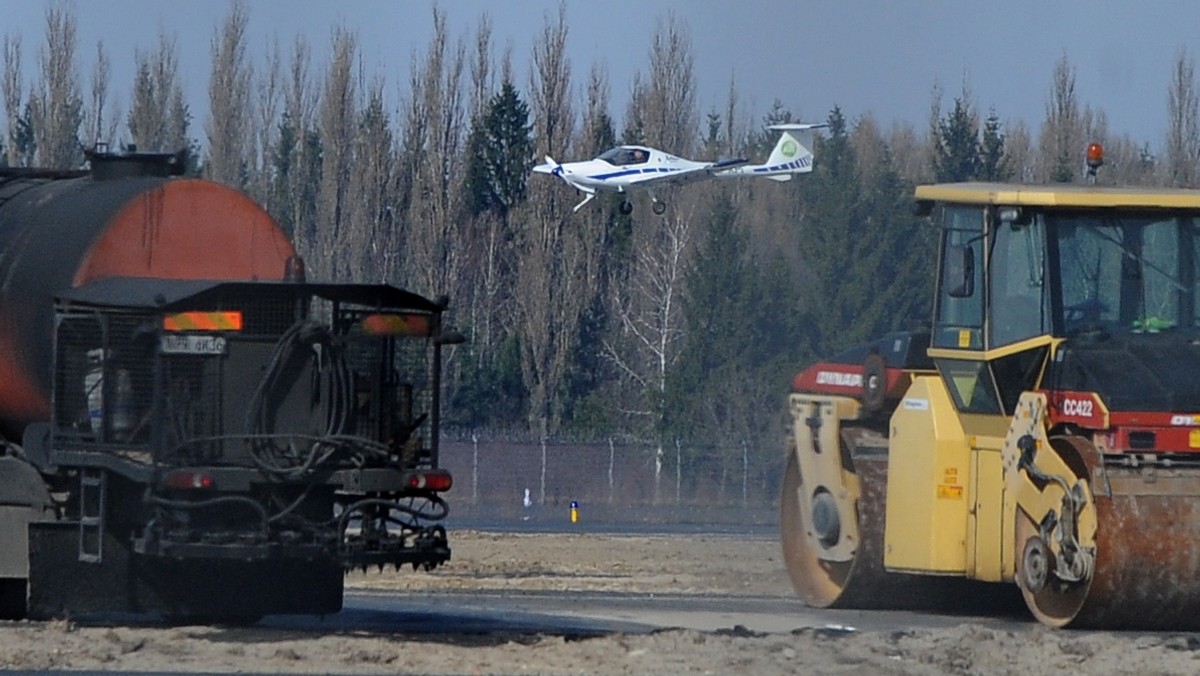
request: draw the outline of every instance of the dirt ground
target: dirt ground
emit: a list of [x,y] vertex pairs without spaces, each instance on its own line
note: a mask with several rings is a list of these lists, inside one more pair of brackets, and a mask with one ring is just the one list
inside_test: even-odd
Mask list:
[[[521,635],[484,637],[410,636],[361,632],[324,634],[257,628],[235,629],[203,627],[85,627],[61,621],[0,623],[0,670],[87,670],[318,673],[507,674],[819,674],[1017,674],[1065,672],[1096,674],[1192,674],[1200,672],[1200,636],[1192,634],[1125,634],[1055,631],[1034,627],[1009,632],[967,623],[947,629],[877,632],[800,628],[788,633],[758,634],[734,629],[715,632],[682,630],[570,640],[555,636]],[[353,574],[347,582],[354,588],[413,590],[613,590],[761,595],[791,594],[776,544],[770,540],[696,536],[519,535],[455,532],[455,561],[434,573]]]

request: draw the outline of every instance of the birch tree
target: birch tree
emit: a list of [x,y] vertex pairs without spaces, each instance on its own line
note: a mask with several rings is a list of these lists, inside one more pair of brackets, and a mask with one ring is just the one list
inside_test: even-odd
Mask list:
[[618,373],[623,385],[617,400],[618,412],[640,437],[653,439],[655,444],[655,493],[658,498],[665,455],[664,416],[663,404],[668,373],[676,361],[684,332],[680,301],[683,290],[687,256],[691,244],[692,226],[696,213],[677,204],[634,248],[634,260],[627,279],[612,287],[614,313],[620,329],[603,344],[604,354]]

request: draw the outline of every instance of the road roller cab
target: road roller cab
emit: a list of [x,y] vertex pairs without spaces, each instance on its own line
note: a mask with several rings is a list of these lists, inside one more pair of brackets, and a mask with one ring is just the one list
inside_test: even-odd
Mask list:
[[984,610],[979,601],[1018,588],[1031,612],[1046,624],[1119,628],[1186,628],[1200,625],[1200,469],[1200,267],[1200,190],[966,183],[919,186],[916,205],[941,232],[933,317],[928,333],[904,334],[908,344],[929,344],[923,360],[892,348],[894,337],[812,366],[795,377],[789,405],[794,419],[780,516],[785,557],[796,588],[809,603],[821,606],[941,607],[963,611]]

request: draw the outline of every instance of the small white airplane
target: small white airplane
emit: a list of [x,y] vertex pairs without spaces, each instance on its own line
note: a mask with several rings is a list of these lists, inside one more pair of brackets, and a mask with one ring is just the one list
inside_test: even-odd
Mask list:
[[[749,165],[747,159],[741,158],[708,162],[683,159],[650,147],[635,145],[624,145],[609,150],[592,160],[559,164],[547,155],[544,163],[533,167],[534,172],[555,175],[586,195],[572,210],[576,212],[602,192],[627,193],[637,190],[648,191],[652,201],[652,210],[657,216],[665,212],[666,204],[654,196],[653,187],[661,185],[677,185],[710,178],[766,177],[778,181],[789,181],[793,175],[812,171],[812,130],[827,124],[772,124],[768,128],[782,133],[765,164]],[[632,202],[623,198],[619,210],[625,216],[632,212]]]

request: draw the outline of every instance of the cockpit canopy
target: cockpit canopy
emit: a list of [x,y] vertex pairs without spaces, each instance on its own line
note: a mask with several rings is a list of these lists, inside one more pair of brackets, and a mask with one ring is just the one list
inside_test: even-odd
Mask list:
[[615,166],[621,166],[637,164],[642,164],[648,161],[649,157],[649,153],[648,149],[634,146],[620,146],[609,150],[602,154],[597,158]]

